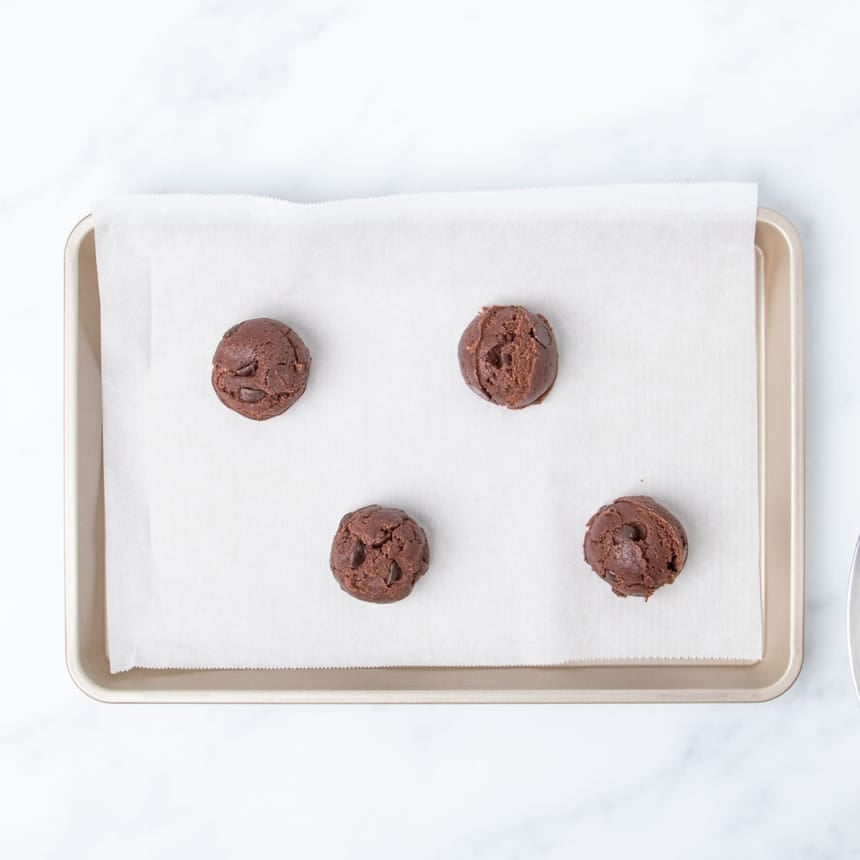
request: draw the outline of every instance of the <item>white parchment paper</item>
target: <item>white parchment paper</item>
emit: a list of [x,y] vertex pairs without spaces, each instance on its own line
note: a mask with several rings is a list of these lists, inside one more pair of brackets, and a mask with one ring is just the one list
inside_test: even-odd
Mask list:
[[[239,196],[131,196],[107,201],[94,212],[102,315],[108,641],[112,671],[141,667],[283,667],[536,664],[578,660],[656,658],[758,660],[762,647],[758,535],[754,246],[756,186],[743,184],[623,186],[401,196],[310,205]],[[460,378],[456,347],[462,330],[483,304],[520,303],[550,318],[559,344],[561,369],[545,403],[517,412],[489,405],[470,392]],[[583,527],[596,508],[621,494],[651,494],[674,511],[687,527],[691,552],[681,577],[649,600],[616,598],[582,558]],[[211,357],[222,333],[234,323],[257,315],[283,319],[304,337],[314,360],[307,392],[289,412],[264,423],[251,422],[224,408],[210,388]],[[342,593],[327,568],[331,540],[342,513],[373,502],[405,508],[425,526],[431,543],[431,568],[407,601],[385,606],[365,604]]]

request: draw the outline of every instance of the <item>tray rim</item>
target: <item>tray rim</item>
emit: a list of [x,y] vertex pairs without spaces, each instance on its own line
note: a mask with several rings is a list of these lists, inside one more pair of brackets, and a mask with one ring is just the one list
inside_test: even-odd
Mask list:
[[[245,689],[238,686],[213,689],[145,689],[126,686],[107,687],[91,676],[83,663],[78,625],[79,572],[77,561],[80,519],[75,493],[78,471],[76,455],[78,448],[78,254],[85,238],[94,230],[92,215],[85,216],[70,232],[64,248],[64,509],[66,664],[71,679],[82,692],[97,701],[112,703],[544,703],[763,702],[780,696],[794,684],[802,667],[805,563],[805,440],[803,356],[802,248],[798,231],[786,217],[774,210],[758,207],[756,223],[775,229],[788,250],[790,369],[789,485],[791,489],[789,549],[789,595],[790,599],[788,659],[779,676],[763,686],[738,688],[661,686],[572,688],[551,686],[531,688],[480,687],[455,689],[420,687],[352,689],[325,688],[293,689]],[[602,661],[574,666],[578,670],[629,666],[660,671],[670,670],[678,661]],[[426,667],[374,670],[420,675]],[[369,670],[249,670],[253,672],[335,671],[360,672]],[[519,667],[515,670],[549,672],[566,667]],[[446,671],[469,671],[471,667],[437,667]],[[199,674],[193,670],[169,670],[173,672]],[[714,661],[714,669],[726,665]],[[711,670],[698,661],[698,668]]]

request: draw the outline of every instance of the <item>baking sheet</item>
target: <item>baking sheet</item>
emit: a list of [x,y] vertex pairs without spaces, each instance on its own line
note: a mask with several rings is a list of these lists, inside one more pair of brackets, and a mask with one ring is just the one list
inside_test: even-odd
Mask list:
[[[165,231],[163,199],[137,198],[130,229],[113,249],[125,272],[139,254],[145,279],[116,294],[127,318],[129,304],[150,307],[150,330],[115,333],[118,357],[136,359],[141,379],[113,379],[105,362],[107,509],[112,475],[132,476],[128,521],[107,532],[109,571],[147,571],[147,588],[109,606],[112,632],[121,618],[130,640],[110,643],[117,669],[137,665],[279,665],[549,663],[572,659],[701,658],[756,660],[761,651],[755,476],[755,343],[750,200],[735,186],[674,186],[656,202],[642,188],[409,197],[310,207],[235,198],[173,198],[181,217]],[[456,374],[456,339],[481,303],[518,300],[549,316],[559,336],[563,371],[547,403],[518,414],[492,408],[469,393]],[[645,491],[671,505],[686,522],[695,553],[677,584],[648,602],[618,599],[584,567],[579,550],[584,522],[596,506],[623,492]],[[282,316],[305,334],[315,359],[312,387],[293,411],[264,425],[252,425],[224,410],[208,389],[208,361],[220,333],[237,319],[260,314]],[[433,546],[433,568],[408,602],[384,609],[354,602],[337,592],[325,568],[331,533],[342,512],[375,499],[402,505],[426,523]],[[112,403],[142,459],[111,458]],[[103,313],[111,313],[110,262],[102,273]],[[151,427],[153,397],[165,418]],[[237,578],[237,571],[267,574],[262,581]],[[291,476],[287,483],[259,478],[274,472]],[[211,532],[216,539],[191,542],[188,536]],[[298,423],[301,409],[322,420]],[[338,428],[340,434],[320,436],[318,427]],[[432,357],[430,361],[403,361],[403,355]]]
[[84,693],[102,702],[271,703],[328,702],[496,702],[762,702],[784,693],[798,676],[803,660],[804,565],[803,263],[800,236],[784,215],[760,207],[756,225],[758,346],[759,350],[759,438],[761,577],[765,645],[762,660],[752,664],[729,664],[713,661],[605,661],[544,667],[401,668],[245,670],[167,670],[135,669],[111,675],[106,655],[104,509],[102,451],[100,299],[92,216],[86,217],[72,229],[65,247],[64,286],[64,430],[66,659],[71,679]]

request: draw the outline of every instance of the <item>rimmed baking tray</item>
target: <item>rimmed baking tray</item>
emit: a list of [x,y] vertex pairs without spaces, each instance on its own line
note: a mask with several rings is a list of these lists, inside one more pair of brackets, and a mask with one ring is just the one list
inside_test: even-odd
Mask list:
[[764,644],[763,660],[752,664],[730,664],[712,661],[606,662],[539,667],[258,670],[134,670],[111,675],[106,654],[104,524],[102,453],[99,292],[93,221],[88,216],[72,230],[65,248],[65,564],[67,665],[74,681],[86,694],[105,702],[204,702],[287,703],[316,702],[417,702],[461,703],[766,701],[788,690],[800,671],[803,652],[804,560],[804,409],[802,347],[802,251],[796,230],[779,212],[759,209],[756,230],[759,373],[759,439],[761,567]]

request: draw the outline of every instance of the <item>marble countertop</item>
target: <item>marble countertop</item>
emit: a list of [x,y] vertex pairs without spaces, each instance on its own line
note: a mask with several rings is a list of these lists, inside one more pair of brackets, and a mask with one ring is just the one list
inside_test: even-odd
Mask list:
[[[533,2],[276,2],[17,3],[0,11],[0,71],[4,127],[0,148],[0,254],[3,263],[5,407],[0,421],[4,597],[0,602],[0,642],[4,681],[0,695],[0,856],[86,858],[281,856],[450,858],[687,857],[845,858],[859,855],[860,709],[849,678],[845,631],[847,572],[860,519],[860,390],[857,385],[860,260],[857,250],[860,134],[860,12],[854,3],[788,0],[574,4]],[[103,195],[124,191],[241,191],[308,200],[409,191],[639,181],[726,179],[759,181],[761,203],[789,216],[805,243],[807,299],[808,533],[806,659],[799,681],[783,697],[763,705],[383,707],[105,706],[75,689],[64,668],[62,568],[62,245],[71,227]]]

